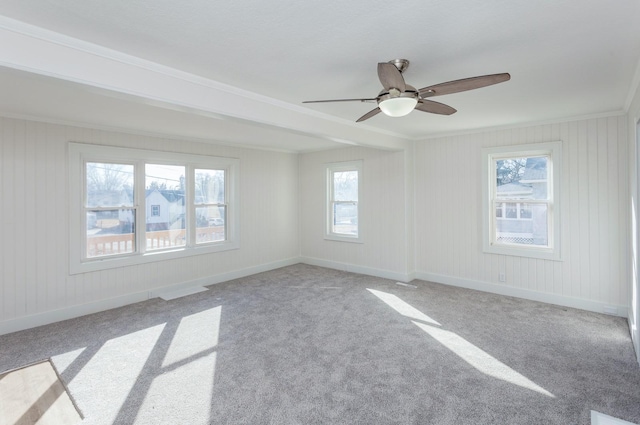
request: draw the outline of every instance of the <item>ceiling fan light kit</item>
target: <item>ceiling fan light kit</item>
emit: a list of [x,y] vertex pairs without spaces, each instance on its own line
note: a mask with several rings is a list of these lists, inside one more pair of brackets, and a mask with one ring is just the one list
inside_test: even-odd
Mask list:
[[488,75],[468,78],[442,83],[417,90],[413,87],[405,83],[402,73],[408,68],[410,62],[405,59],[397,59],[384,63],[378,63],[378,77],[384,88],[375,98],[344,99],[306,101],[302,103],[316,103],[353,101],[366,102],[377,101],[378,107],[370,111],[358,119],[358,123],[374,116],[381,112],[390,117],[398,117],[405,116],[415,109],[424,112],[446,115],[450,115],[456,112],[456,109],[444,104],[432,101],[426,98],[442,95],[461,92],[488,86],[510,80],[510,74],[506,73]]
[[386,115],[392,117],[399,117],[407,115],[415,108],[418,102],[418,92],[407,92],[401,93],[396,89],[391,89],[389,93],[378,98],[378,105],[381,111]]

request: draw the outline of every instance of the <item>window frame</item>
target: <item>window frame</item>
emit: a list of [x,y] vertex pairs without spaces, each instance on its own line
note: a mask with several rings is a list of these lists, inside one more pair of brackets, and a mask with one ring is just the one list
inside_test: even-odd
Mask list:
[[[325,182],[326,186],[325,231],[324,240],[358,243],[363,243],[362,232],[361,208],[362,202],[362,190],[363,164],[362,160],[349,161],[325,164],[326,173]],[[333,174],[336,172],[344,172],[346,171],[356,171],[358,175],[358,199],[355,201],[357,213],[357,235],[352,235],[334,232],[332,226],[334,210],[334,204],[337,202],[355,202],[353,201],[334,201],[334,195]]]
[[[483,201],[482,224],[482,252],[498,254],[561,261],[561,220],[560,195],[562,159],[562,141],[488,148],[482,149],[482,197]],[[496,180],[496,161],[501,159],[531,157],[540,157],[543,156],[548,157],[547,168],[547,200],[504,199],[499,201],[506,203],[537,204],[545,204],[547,208],[547,232],[548,246],[498,243],[495,238],[497,225],[496,210],[495,206],[497,201],[496,196],[497,187]],[[504,215],[501,219],[507,219]]]
[[[240,247],[239,219],[240,215],[239,188],[239,159],[159,151],[155,151],[70,142],[68,151],[69,159],[69,197],[70,201],[69,222],[70,251],[69,271],[71,275],[75,274],[154,262],[237,249]],[[185,165],[185,195],[187,199],[185,215],[189,217],[195,217],[193,175],[196,168],[225,170],[225,193],[227,206],[226,239],[222,241],[195,244],[195,219],[188,220],[186,228],[187,243],[183,246],[157,250],[146,251],[146,239],[145,164]],[[134,171],[135,251],[132,253],[86,258],[86,234],[87,218],[85,213],[86,179],[86,162],[102,162],[134,165]]]

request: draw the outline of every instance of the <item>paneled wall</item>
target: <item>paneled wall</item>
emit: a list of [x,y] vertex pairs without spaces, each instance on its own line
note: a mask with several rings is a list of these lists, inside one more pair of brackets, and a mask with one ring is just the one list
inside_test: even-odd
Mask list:
[[[432,139],[416,143],[415,164],[416,274],[449,283],[486,288],[488,283],[493,290],[502,286],[514,290],[501,292],[517,294],[548,294],[544,300],[579,306],[605,305],[617,308],[619,314],[624,314],[629,298],[628,245],[629,241],[628,180],[629,156],[627,116],[601,118]],[[562,261],[555,261],[482,253],[481,148],[553,141],[563,141],[562,156],[561,207],[562,225],[561,237]],[[507,282],[499,282],[499,273],[505,273]],[[571,299],[585,302],[568,303]]]
[[[24,317],[31,317],[120,297],[203,278],[278,266],[289,261],[296,261],[299,255],[298,238],[298,162],[297,155],[291,154],[224,147],[211,144],[188,142],[4,118],[0,118],[0,326]],[[196,154],[240,158],[240,186],[241,230],[240,249],[218,253],[69,276],[69,226],[78,223],[69,223],[67,145],[69,141]],[[37,324],[46,318],[31,323]]]
[[[398,279],[404,279],[410,265],[407,260],[411,248],[407,246],[406,231],[407,219],[406,215],[405,174],[405,151],[386,151],[355,147],[314,153],[301,154],[299,159],[300,221],[300,234],[301,254],[305,262]],[[363,159],[362,182],[360,198],[360,227],[363,243],[355,243],[324,240],[326,200],[326,164],[330,163]]]
[[631,293],[628,300],[629,312],[628,316],[629,320],[629,324],[638,360],[640,363],[640,273],[639,269],[640,261],[640,225],[639,192],[640,188],[639,181],[639,171],[640,153],[638,148],[640,145],[640,87],[638,87],[630,105],[628,117],[628,121],[629,135],[628,139],[629,151],[629,161],[631,213],[631,220],[632,226],[629,233],[631,238],[630,246],[631,250],[629,257],[630,265],[629,269],[630,277]]

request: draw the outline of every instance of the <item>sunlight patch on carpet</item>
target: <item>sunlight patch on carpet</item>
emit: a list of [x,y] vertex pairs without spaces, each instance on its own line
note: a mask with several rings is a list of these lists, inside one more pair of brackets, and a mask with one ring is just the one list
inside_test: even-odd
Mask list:
[[[167,324],[161,324],[108,340],[83,368],[69,385],[74,397],[81,406],[89,405],[86,411],[101,412],[100,420],[104,423],[113,423],[135,384],[162,332]],[[100,382],[100,397],[90,396],[90,389]]]
[[539,393],[549,397],[555,398],[555,396],[487,353],[453,332],[433,327],[432,325],[442,326],[441,324],[393,294],[367,288],[367,290],[402,315],[411,319],[413,323],[466,362],[484,374]]
[[591,425],[638,425],[621,419],[620,419],[592,410],[591,413]]
[[435,328],[431,326],[413,321],[413,323],[466,362],[484,374],[527,389],[535,391],[546,396],[555,398],[555,396],[530,380],[458,335],[452,332]]
[[162,364],[163,368],[175,363],[188,359],[195,354],[199,353],[203,353],[216,347],[218,343],[222,307],[218,306],[204,311],[181,318],[177,329],[172,339]]
[[213,392],[217,353],[213,352],[200,357],[196,356],[190,360],[162,370],[153,380],[146,394],[135,419],[136,423],[146,424],[159,423],[158,412],[163,412],[162,423],[171,424],[177,424],[204,425],[212,423],[210,416],[210,409]]
[[86,347],[81,348],[51,357],[52,361],[61,375],[64,375],[64,373],[67,369],[86,349]]
[[395,295],[381,291],[371,289],[367,288],[368,291],[377,297],[399,313],[408,318],[417,320],[441,326],[441,324],[399,298]]

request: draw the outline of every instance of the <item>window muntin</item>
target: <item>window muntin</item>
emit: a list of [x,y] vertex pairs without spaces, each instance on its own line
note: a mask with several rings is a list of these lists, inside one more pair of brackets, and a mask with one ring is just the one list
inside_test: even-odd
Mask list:
[[[69,177],[71,206],[69,223],[81,223],[70,227],[70,273],[73,274],[238,248],[239,244],[237,196],[239,160],[231,158],[224,158],[69,143]],[[196,170],[204,170],[222,176],[223,186],[216,191],[217,199],[196,200]],[[215,236],[205,241],[198,239],[196,228],[217,227]],[[212,219],[196,223],[196,217],[210,215]],[[127,179],[116,179],[117,174],[127,174]],[[208,211],[213,207],[217,210],[215,216]]]
[[559,209],[558,204],[561,143],[556,142],[536,145],[513,146],[483,150],[484,160],[485,187],[483,187],[485,209],[483,213],[483,251],[512,255],[529,256],[537,258],[560,259],[559,238]]
[[326,238],[338,240],[360,241],[359,205],[361,174],[361,161],[355,161],[355,162],[331,164],[327,166],[327,185],[328,189],[327,214],[327,231]]

